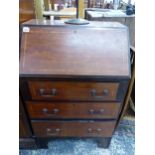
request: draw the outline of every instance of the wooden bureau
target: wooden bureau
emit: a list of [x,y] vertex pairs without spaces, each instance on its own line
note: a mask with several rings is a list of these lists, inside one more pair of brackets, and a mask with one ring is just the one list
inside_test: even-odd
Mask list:
[[25,109],[28,115],[29,123],[32,135],[36,142],[38,147],[43,147],[47,146],[48,141],[58,138],[92,138],[98,142],[99,146],[108,147],[112,136],[118,122],[119,116],[122,109],[124,99],[130,78],[130,64],[129,41],[128,31],[127,27],[118,23],[106,22],[90,22],[90,24],[80,26],[63,24],[65,23],[62,21],[32,20],[21,25],[21,29],[20,62],[19,66],[20,78],[20,89],[24,103]]

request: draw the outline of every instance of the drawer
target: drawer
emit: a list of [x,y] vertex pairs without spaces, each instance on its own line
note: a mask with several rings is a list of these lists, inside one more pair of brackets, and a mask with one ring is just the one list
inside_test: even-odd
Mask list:
[[108,119],[117,118],[120,106],[120,103],[100,103],[94,102],[90,103],[86,102],[72,103],[67,103],[63,102],[59,103],[55,103],[49,102],[51,103],[43,102],[38,102],[40,103],[32,102],[27,102],[27,108],[31,119],[40,118],[62,118],[66,119],[68,118],[87,119],[91,118],[90,119],[94,118],[99,119],[110,118]]
[[32,121],[32,125],[35,135],[39,137],[102,137],[111,137],[115,126],[115,121],[109,121],[101,122],[103,121],[98,122],[94,122],[82,121],[84,122],[76,121],[37,121]]
[[54,81],[56,82],[48,81],[28,81],[29,88],[32,99],[37,100],[61,100],[66,101],[64,100],[79,101],[103,101],[107,100],[108,101],[112,101],[116,100],[117,96],[118,89],[119,83],[93,82],[62,82]]

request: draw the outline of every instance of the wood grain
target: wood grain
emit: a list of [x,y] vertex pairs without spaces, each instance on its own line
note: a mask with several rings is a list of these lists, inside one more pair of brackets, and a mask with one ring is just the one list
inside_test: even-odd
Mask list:
[[[28,81],[28,84],[31,96],[33,100],[65,100],[78,101],[76,100],[83,101],[88,101],[86,100],[93,101],[104,101],[106,100],[113,101],[117,100],[117,93],[119,85],[120,84],[116,82],[116,83],[94,82],[65,82],[59,81],[61,82],[55,81],[56,82],[48,81]],[[56,94],[54,95],[52,95],[52,91],[53,89],[56,90]],[[40,94],[40,91],[43,90],[45,95]],[[94,90],[96,91],[96,95],[93,95],[92,92]],[[104,95],[105,90],[109,91],[107,92],[109,93]]]
[[19,0],[19,22],[22,23],[31,19],[34,19],[35,17],[34,3],[33,0]]
[[39,102],[27,102],[27,104],[26,105],[31,119],[36,119],[34,118],[40,119],[45,118],[43,119],[49,118],[53,119],[55,118],[64,119],[68,118],[73,119],[77,118],[86,119],[113,119],[115,118],[116,120],[119,111],[120,105],[120,103],[101,103],[95,102],[91,103],[87,102],[78,102],[74,103],[62,102]]
[[39,137],[111,137],[114,129],[115,123],[115,121],[102,122],[98,122],[78,121],[74,122],[76,121],[32,121],[32,125],[35,135]]
[[[74,75],[87,76],[91,75],[100,76],[124,76],[129,77],[130,75],[129,63],[128,34],[126,27],[116,27],[114,28],[104,27],[98,24],[97,27],[93,27],[85,26],[86,27],[79,26],[63,26],[56,25],[49,27],[29,27],[29,32],[23,32],[22,37],[21,49],[20,68],[20,74],[24,76],[25,75]],[[60,26],[56,28],[55,26]]]

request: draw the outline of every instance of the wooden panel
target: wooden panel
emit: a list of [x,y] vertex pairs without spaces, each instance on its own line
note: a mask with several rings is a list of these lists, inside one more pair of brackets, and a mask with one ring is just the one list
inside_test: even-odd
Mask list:
[[56,82],[48,81],[28,81],[29,88],[31,95],[32,99],[37,100],[73,100],[84,101],[88,100],[96,101],[111,100],[109,101],[116,100],[119,83],[115,83],[89,82],[62,82],[54,81]]
[[34,19],[35,18],[35,14],[33,0],[19,0],[19,22],[21,23],[31,19]]
[[27,102],[27,108],[31,119],[36,118],[71,118],[92,119],[97,118],[95,119],[112,118],[117,118],[120,106],[120,103],[99,103],[95,102],[91,103],[84,102],[74,103],[68,103],[60,102],[62,103],[57,103],[49,102],[51,103],[43,102]]
[[126,28],[112,28],[104,27],[102,28],[82,26],[62,26],[60,27],[45,27],[41,28],[37,27],[29,27],[29,32],[25,32],[22,36],[21,50],[20,67],[20,74],[37,75],[72,75],[82,75],[89,76],[87,75],[104,76],[123,76],[130,77],[129,64],[128,34]]
[[74,121],[70,122],[64,121],[32,121],[32,124],[35,135],[39,137],[102,137],[111,137],[114,129],[115,123],[115,121],[97,122],[88,122],[82,121],[84,122]]

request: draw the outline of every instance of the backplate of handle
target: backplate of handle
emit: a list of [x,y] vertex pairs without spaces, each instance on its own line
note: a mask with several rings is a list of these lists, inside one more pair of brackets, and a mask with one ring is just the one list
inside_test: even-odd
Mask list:
[[87,131],[89,133],[99,133],[103,130],[100,128],[95,129],[89,128],[88,128]]
[[59,109],[55,108],[49,111],[47,108],[43,108],[42,111],[45,115],[51,116],[56,115],[59,111]]
[[98,110],[90,109],[87,111],[91,114],[103,114],[105,110],[103,109]]
[[47,97],[53,97],[57,95],[57,90],[54,88],[53,88],[47,93],[46,94],[46,90],[41,88],[39,91],[40,96]]
[[50,136],[55,135],[60,133],[61,129],[59,128],[53,129],[47,128],[46,130],[46,134]]
[[91,96],[95,98],[100,98],[98,99],[105,97],[109,95],[109,90],[108,89],[104,89],[102,93],[104,95],[98,95],[97,90],[96,89],[92,89],[90,93],[91,93]]

